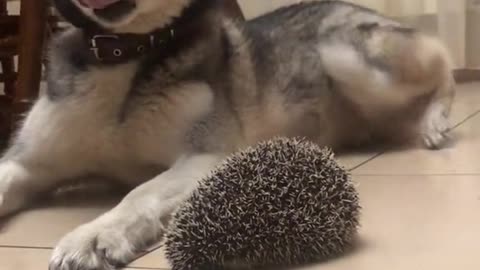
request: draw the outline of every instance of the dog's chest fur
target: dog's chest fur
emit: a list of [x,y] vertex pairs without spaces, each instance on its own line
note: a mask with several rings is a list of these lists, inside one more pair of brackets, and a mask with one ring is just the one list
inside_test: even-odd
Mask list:
[[[201,151],[204,146],[205,131],[221,121],[224,126],[229,114],[223,110],[221,119],[215,115],[220,107],[228,107],[213,86],[222,84],[218,78],[222,76],[215,68],[218,56],[208,54],[206,48],[212,40],[200,41],[177,57],[169,59],[163,63],[156,63],[154,58],[142,59],[119,65],[99,66],[88,64],[82,54],[81,35],[77,29],[63,34],[53,45],[50,56],[49,87],[46,94],[33,110],[43,111],[43,117],[26,120],[39,125],[58,125],[54,132],[59,142],[63,136],[85,145],[84,149],[90,149],[90,152],[77,154],[88,155],[94,162],[101,160],[106,162],[96,164],[104,169],[112,166],[111,173],[119,177],[129,177],[122,174],[169,166],[182,155],[190,151]],[[119,164],[129,167],[118,173]],[[45,138],[53,139],[50,134],[45,134]]]

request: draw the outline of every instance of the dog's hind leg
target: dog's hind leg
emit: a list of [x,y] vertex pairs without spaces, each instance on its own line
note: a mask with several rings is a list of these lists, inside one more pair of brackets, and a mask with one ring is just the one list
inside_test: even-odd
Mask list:
[[454,84],[451,72],[451,65],[448,52],[438,40],[416,32],[391,26],[382,27],[378,26],[372,26],[368,28],[359,26],[348,38],[355,37],[356,40],[335,39],[322,45],[319,50],[327,73],[337,85],[337,89],[354,103],[369,117],[375,118],[383,112],[394,111],[405,114],[405,120],[410,112],[400,110],[421,99],[429,98],[423,117],[418,118],[418,127],[413,128],[413,136],[422,140],[427,147],[432,148],[441,147],[446,140],[450,125],[448,119],[450,108],[454,95]]
[[129,264],[137,255],[162,238],[169,221],[171,214],[191,193],[196,187],[198,182],[218,165],[221,160],[221,156],[204,154],[202,155],[194,155],[181,159],[169,170],[137,188],[127,195],[121,203],[109,212],[95,220],[78,228],[60,241],[53,253],[49,270],[91,269],[102,270],[113,269]]
[[423,117],[419,123],[420,138],[427,147],[433,149],[441,148],[449,139],[449,133],[452,127],[450,123],[449,118],[456,93],[456,83],[454,77],[453,78],[452,66],[449,61],[448,54],[442,45],[440,45],[434,41],[430,41],[425,51],[428,47],[431,51],[437,51],[442,55],[444,60],[438,62],[438,67],[436,79],[436,83],[430,104],[428,106]]

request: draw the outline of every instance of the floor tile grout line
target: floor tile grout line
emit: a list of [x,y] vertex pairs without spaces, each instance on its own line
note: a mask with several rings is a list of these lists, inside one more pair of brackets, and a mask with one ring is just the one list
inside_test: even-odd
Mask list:
[[0,249],[19,249],[36,250],[53,250],[53,248],[52,247],[48,247],[32,246],[14,245],[1,245],[0,243]]
[[452,130],[454,130],[461,126],[470,120],[474,118],[478,115],[480,114],[480,110],[473,112],[472,114],[468,116],[463,120],[458,123],[452,127]]
[[165,245],[163,244],[158,244],[160,245],[155,246],[149,250],[145,251],[144,253],[140,255],[135,259],[134,259],[132,263],[137,261],[148,255],[149,255],[154,252],[160,249]]
[[453,177],[457,176],[461,177],[472,176],[480,176],[480,173],[461,173],[457,174],[453,173],[423,173],[425,174],[420,173],[416,174],[415,173],[411,174],[352,174],[353,177],[387,177],[385,176],[392,177],[416,177],[420,176],[425,177],[431,176],[440,177]]
[[[358,175],[359,174],[354,174],[354,171],[376,159],[380,157],[384,154],[388,152],[384,151],[383,151],[378,153],[364,161],[350,169],[349,172],[350,172],[354,175]],[[470,120],[474,118],[478,115],[480,115],[480,110],[478,110],[469,115],[464,119],[453,126],[451,130],[452,131],[458,128]],[[383,175],[386,176],[390,176],[388,175]]]
[[353,174],[354,171],[364,165],[370,162],[371,161],[372,161],[383,154],[385,152],[380,152],[378,153],[377,153],[371,157],[357,165],[350,169],[349,172],[351,172]]
[[[50,247],[35,247],[16,245],[0,245],[0,249],[6,249],[29,250],[46,250],[50,251],[54,249]],[[124,269],[141,270],[171,270],[168,268],[146,267],[137,267],[129,266],[131,267],[127,267]],[[146,254],[141,256],[140,258],[156,250],[161,247],[157,247],[159,248],[151,249],[153,250]]]

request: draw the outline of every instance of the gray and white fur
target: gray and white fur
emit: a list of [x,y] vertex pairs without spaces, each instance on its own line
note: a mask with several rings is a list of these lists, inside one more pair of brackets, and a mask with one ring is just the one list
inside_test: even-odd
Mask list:
[[440,148],[447,138],[449,112],[454,95],[454,84],[448,52],[441,42],[367,9],[338,1],[306,2],[290,6],[245,23],[224,18],[218,0],[127,0],[131,6],[120,15],[95,12],[77,0],[57,0],[67,19],[73,22],[81,21],[107,29],[113,33],[147,33],[166,26],[187,14],[202,35],[193,34],[190,42],[167,58],[157,59],[155,53],[122,64],[100,65],[87,59],[82,27],[72,28],[60,35],[51,45],[48,90],[42,94],[28,115],[0,164],[0,216],[5,216],[24,208],[40,193],[47,192],[69,180],[95,174],[114,179],[135,188],[115,208],[91,222],[79,227],[60,241],[52,254],[50,270],[111,269],[129,263],[145,248],[162,237],[172,212],[187,198],[202,177],[208,174],[227,154],[276,136],[304,137],[320,145],[332,147],[337,150],[375,143],[403,143],[418,140],[430,148]]

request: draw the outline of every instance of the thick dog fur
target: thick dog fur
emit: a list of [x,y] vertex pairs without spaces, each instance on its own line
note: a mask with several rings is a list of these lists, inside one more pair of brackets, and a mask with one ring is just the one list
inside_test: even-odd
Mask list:
[[[99,16],[75,0],[56,0],[57,4],[67,19],[78,26],[63,33],[53,42],[50,53],[49,86],[33,107],[0,164],[0,217],[22,209],[39,193],[48,191],[68,180],[89,175],[107,176],[136,188],[114,209],[95,220],[78,228],[60,241],[52,256],[50,270],[110,269],[129,263],[140,251],[161,238],[172,212],[190,193],[198,181],[231,152],[275,136],[300,136],[337,149],[376,143],[404,143],[408,141],[419,141],[431,148],[441,147],[445,140],[449,125],[447,119],[454,93],[448,53],[440,42],[369,10],[350,4],[334,1],[300,3],[281,9],[246,23],[234,22],[224,18],[216,0],[134,0],[132,9],[120,16]],[[197,30],[191,38],[165,59],[157,57],[155,52],[140,59],[117,65],[100,65],[87,59],[82,27],[94,26],[116,32],[146,33],[181,20],[195,25]]]

